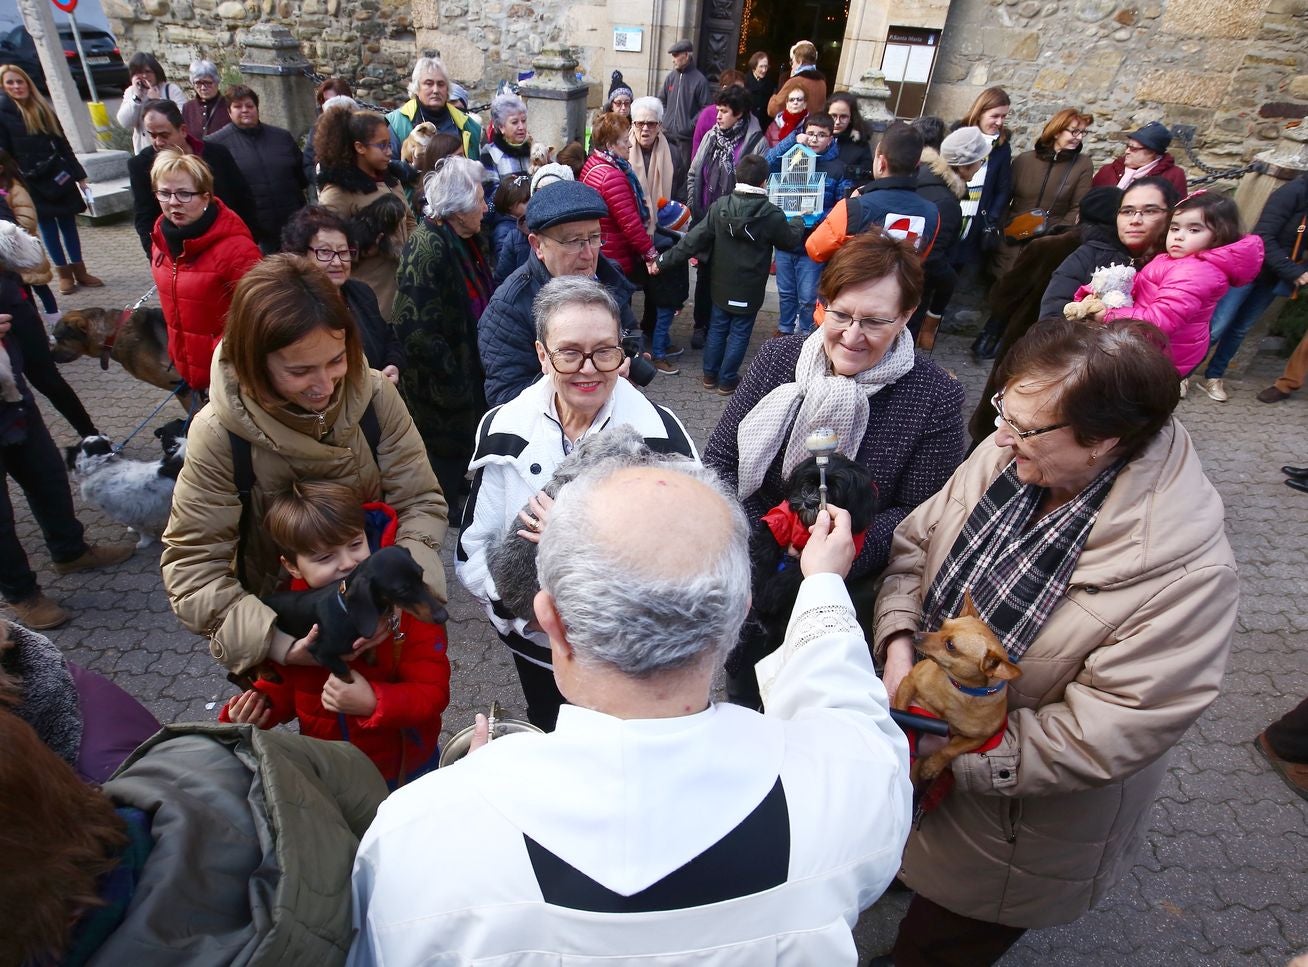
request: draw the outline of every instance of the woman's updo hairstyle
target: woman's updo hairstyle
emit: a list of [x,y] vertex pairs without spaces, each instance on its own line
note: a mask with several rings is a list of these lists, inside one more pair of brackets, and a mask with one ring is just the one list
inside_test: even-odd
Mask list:
[[921,258],[910,242],[898,240],[876,229],[856,236],[837,250],[828,263],[819,280],[818,293],[823,302],[830,304],[846,286],[878,281],[889,276],[894,276],[901,290],[900,313],[910,313],[918,306],[923,292],[924,280]]

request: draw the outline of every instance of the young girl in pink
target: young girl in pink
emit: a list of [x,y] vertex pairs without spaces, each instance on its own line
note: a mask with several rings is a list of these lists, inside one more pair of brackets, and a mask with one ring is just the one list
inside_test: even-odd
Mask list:
[[[1152,259],[1135,277],[1132,288],[1133,306],[1102,310],[1089,318],[1105,323],[1121,319],[1140,319],[1157,325],[1169,338],[1169,354],[1182,378],[1187,377],[1203,359],[1209,346],[1209,325],[1215,306],[1231,287],[1250,284],[1261,271],[1264,253],[1262,238],[1256,235],[1241,235],[1238,207],[1228,197],[1212,192],[1196,191],[1173,207],[1165,252]],[[1078,301],[1090,292],[1084,286],[1076,295]]]

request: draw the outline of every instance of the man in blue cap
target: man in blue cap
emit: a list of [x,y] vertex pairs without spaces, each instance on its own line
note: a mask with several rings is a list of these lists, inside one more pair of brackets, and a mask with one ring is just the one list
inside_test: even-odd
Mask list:
[[640,331],[629,304],[634,287],[615,264],[601,254],[600,218],[608,215],[606,204],[597,190],[577,181],[558,181],[540,188],[530,199],[525,215],[531,252],[526,263],[510,274],[494,293],[478,323],[479,352],[486,377],[485,393],[488,406],[497,406],[514,398],[542,374],[535,348],[536,334],[532,305],[537,293],[552,277],[581,276],[596,279],[608,289],[621,308],[621,324],[624,340],[631,336],[639,340]]

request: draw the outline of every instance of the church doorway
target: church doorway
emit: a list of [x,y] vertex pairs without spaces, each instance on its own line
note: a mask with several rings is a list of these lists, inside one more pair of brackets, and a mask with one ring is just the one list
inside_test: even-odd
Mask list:
[[749,58],[756,50],[768,53],[774,78],[780,68],[789,71],[789,49],[799,40],[807,39],[814,43],[819,53],[818,67],[828,80],[828,88],[833,87],[840,59],[841,47],[848,18],[849,0],[743,0],[741,16],[741,37],[737,49],[737,67],[744,71]]

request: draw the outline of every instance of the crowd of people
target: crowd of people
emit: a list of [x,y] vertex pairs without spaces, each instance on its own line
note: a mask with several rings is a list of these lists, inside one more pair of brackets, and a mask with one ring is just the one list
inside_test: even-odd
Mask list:
[[[1308,176],[1277,189],[1250,233],[1220,190],[1189,191],[1161,120],[1124,133],[1124,153],[1096,169],[1086,148],[1095,118],[1074,105],[1053,113],[1027,151],[1012,145],[1009,94],[989,87],[954,125],[930,116],[872,132],[849,92],[831,92],[812,42],[796,42],[780,78],[763,51],[710,85],[682,40],[656,96],[639,96],[617,71],[588,137],[550,161],[532,149],[527,103],[508,90],[492,99],[486,128],[438,57],[417,59],[405,104],[385,115],[358,105],[343,79],[323,82],[308,144],[260,119],[258,94],[195,61],[190,99],[151,54],[134,55],[119,120],[132,131],[135,222],[159,294],[173,366],[195,398],[160,565],[170,606],[238,684],[214,723],[164,728],[127,694],[64,660],[40,633],[72,617],[38,588],[6,500],[0,508],[0,589],[19,623],[0,632],[0,733],[0,801],[32,789],[36,809],[6,810],[16,872],[0,885],[20,962],[146,962],[161,945],[196,963],[552,962],[601,956],[655,963],[855,963],[852,925],[894,879],[915,893],[885,964],[992,964],[1028,930],[1076,920],[1125,875],[1173,746],[1216,696],[1234,631],[1238,584],[1221,502],[1174,410],[1192,383],[1221,403],[1229,361],[1270,301],[1308,284]],[[0,328],[10,372],[0,410],[0,465],[24,490],[59,573],[116,565],[133,548],[86,543],[59,454],[28,386],[40,389],[84,437],[96,427],[50,359],[40,311],[57,313],[53,292],[101,284],[83,266],[76,225],[84,176],[48,103],[17,66],[1,68],[0,239]],[[455,687],[442,623],[386,604],[355,613],[354,581],[397,548],[419,568],[430,600],[450,600],[441,552],[455,529],[454,574],[510,651],[533,732],[495,739],[480,715],[467,758],[440,769],[442,717]],[[1021,676],[961,693],[1007,696],[1007,716],[982,752],[965,753],[916,804],[909,763],[945,746],[940,736],[905,733],[890,712],[922,641],[971,608]],[[928,352],[956,291],[988,288],[989,318],[971,349],[994,367],[967,423],[963,388]],[[688,304],[704,390],[729,399],[701,454],[677,415],[640,388],[681,371],[671,326]],[[292,634],[266,599],[275,590],[331,593],[352,622],[342,677],[321,662],[321,625]],[[781,647],[761,658],[754,541],[776,538],[799,589]],[[817,433],[868,482],[875,512],[855,529],[849,509],[797,487]],[[1304,706],[1259,737],[1259,749],[1308,796]],[[826,185],[816,208],[799,215],[765,187],[800,148]],[[1260,401],[1275,403],[1301,387],[1308,365],[1308,337]],[[772,271],[778,283],[778,329],[745,364]],[[508,552],[526,554],[526,579],[502,564]],[[713,681],[725,666],[728,703],[713,702]],[[1288,484],[1308,490],[1304,468],[1286,467]]]

